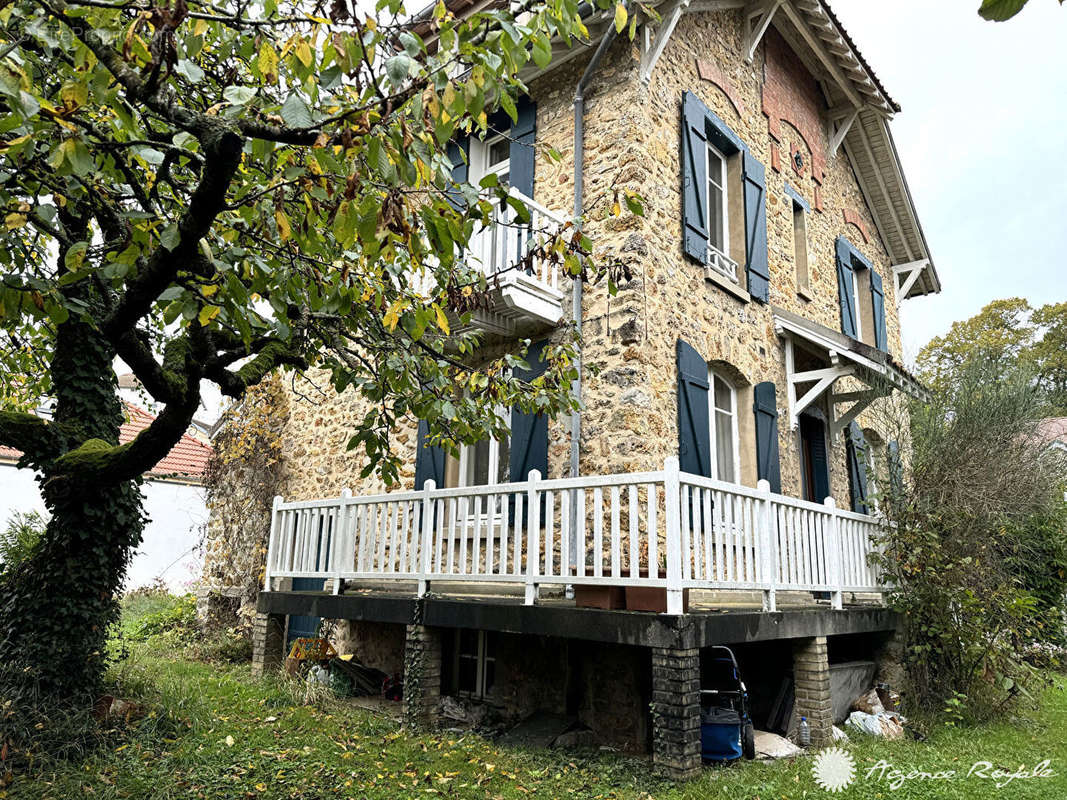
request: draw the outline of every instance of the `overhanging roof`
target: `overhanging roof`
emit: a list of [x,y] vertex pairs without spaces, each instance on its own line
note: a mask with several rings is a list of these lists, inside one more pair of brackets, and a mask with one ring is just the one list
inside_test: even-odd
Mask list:
[[914,397],[925,400],[929,398],[929,390],[903,366],[887,353],[779,307],[772,306],[773,322],[779,334],[790,334],[816,347],[836,354],[854,364],[860,369],[868,383],[878,381],[897,388]]

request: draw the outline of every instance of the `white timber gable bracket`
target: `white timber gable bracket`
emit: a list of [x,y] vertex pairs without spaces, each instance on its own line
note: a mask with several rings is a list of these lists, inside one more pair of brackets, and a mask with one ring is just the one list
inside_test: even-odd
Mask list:
[[923,272],[930,267],[930,259],[921,259],[910,262],[894,265],[892,269],[897,281],[897,289],[896,294],[898,310]]
[[784,5],[785,0],[760,0],[748,4],[745,9],[744,14],[745,32],[743,50],[744,59],[748,63],[752,63],[756,49],[770,25],[776,12]]
[[[798,428],[800,415],[823,397],[829,416],[832,443],[837,443],[843,431],[876,399],[887,396],[898,389],[916,397],[926,397],[926,389],[884,355],[858,342],[851,342],[842,334],[780,309],[774,308],[774,324],[777,335],[783,340],[789,425],[791,430]],[[830,366],[797,370],[797,350],[811,354]],[[846,378],[852,379],[854,386],[843,390],[837,382]]]

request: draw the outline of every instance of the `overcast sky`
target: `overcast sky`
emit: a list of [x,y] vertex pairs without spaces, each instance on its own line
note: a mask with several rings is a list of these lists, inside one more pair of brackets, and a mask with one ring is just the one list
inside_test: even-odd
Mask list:
[[890,123],[943,289],[941,295],[912,299],[903,304],[904,353],[909,362],[932,336],[946,332],[953,321],[971,316],[992,299],[1021,295],[1036,305],[1067,300],[1067,8],[1054,0],[1033,0],[1013,21],[988,23],[977,16],[978,0],[831,0],[832,7],[892,96],[904,110]]

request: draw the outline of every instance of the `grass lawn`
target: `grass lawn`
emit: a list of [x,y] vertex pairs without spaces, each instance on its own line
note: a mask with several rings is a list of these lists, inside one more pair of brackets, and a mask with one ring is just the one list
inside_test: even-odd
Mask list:
[[[927,742],[882,742],[853,736],[847,748],[857,763],[857,779],[846,791],[832,795],[814,783],[811,757],[776,763],[747,763],[707,770],[691,783],[675,785],[652,778],[648,762],[599,753],[528,752],[502,749],[474,735],[411,736],[390,719],[325,695],[309,698],[304,688],[277,678],[253,680],[248,667],[201,663],[187,659],[173,637],[159,636],[135,647],[113,671],[122,696],[144,702],[151,713],[111,734],[107,745],[87,754],[80,763],[39,763],[31,774],[17,775],[0,793],[0,797],[69,800],[76,798],[372,798],[445,797],[500,798],[554,797],[757,798],[768,800],[803,798],[1067,798],[1067,681],[1059,677],[1027,719],[970,729],[938,728]],[[997,790],[992,779],[962,776],[979,760],[1012,771],[1048,759],[1054,776],[1042,779],[1018,779]],[[896,790],[865,773],[882,759],[904,772],[956,770],[960,777],[935,781],[912,779]]]

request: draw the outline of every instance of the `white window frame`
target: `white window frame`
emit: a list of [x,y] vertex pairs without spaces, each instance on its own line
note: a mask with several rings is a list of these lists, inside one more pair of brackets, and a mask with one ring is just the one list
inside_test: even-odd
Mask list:
[[859,279],[860,271],[851,264],[849,266],[852,273],[853,287],[853,297],[855,324],[856,334],[855,339],[862,342],[863,340],[863,310],[861,303],[860,281]]
[[[485,699],[491,695],[492,688],[486,688],[486,665],[490,662],[496,665],[496,655],[490,656],[486,654],[486,644],[487,632],[483,630],[476,631],[477,637],[476,651],[473,655],[461,653],[462,632],[459,628],[455,632],[453,654],[453,671],[457,695],[474,699]],[[473,660],[475,664],[475,687],[473,691],[459,689],[460,677],[459,665],[462,659]]]
[[[737,388],[727,377],[711,368],[708,369],[709,390],[709,421],[711,448],[711,470],[713,479],[736,483],[740,483],[740,450],[738,416],[738,395]],[[717,407],[716,400],[716,384],[717,380],[726,386],[729,392],[730,404],[731,431],[733,462],[733,475],[732,479],[725,478],[719,475],[718,462],[718,439],[716,418],[719,413],[727,413]]]
[[[725,154],[708,142],[706,156],[706,222],[708,233],[708,251],[709,267],[735,282],[739,282],[738,265],[730,256],[729,199],[728,183],[729,163]],[[720,246],[712,242],[713,233],[715,229],[712,213],[711,195],[716,189],[721,196],[722,220],[722,241]],[[711,166],[714,160],[721,164],[719,175],[721,183],[713,180]]]
[[485,176],[492,173],[501,174],[506,173],[510,174],[510,151],[508,157],[494,165],[490,165],[489,160],[492,147],[496,144],[510,141],[505,134],[493,134],[483,140],[471,136],[471,184],[476,187]]
[[[477,444],[462,444],[460,448],[459,456],[458,481],[458,488],[467,488],[484,485],[473,483],[471,473],[474,467],[474,454]],[[501,448],[500,440],[495,437],[489,437],[489,448],[488,482],[484,486],[498,486],[502,483],[495,478],[499,475]],[[498,406],[495,410],[496,414],[506,421],[508,432],[508,452],[510,458],[511,434],[511,410],[503,406]]]
[[[470,241],[470,250],[488,276],[508,267],[508,249],[509,239],[507,225],[501,224],[477,231]],[[471,185],[477,188],[484,177],[494,173],[501,177],[501,184],[509,184],[510,174],[510,149],[507,157],[495,164],[488,163],[493,146],[502,143],[510,144],[510,138],[504,134],[489,135],[485,140],[472,137],[470,159]],[[494,209],[493,214],[494,221],[510,223],[514,214],[510,206],[504,204]]]

